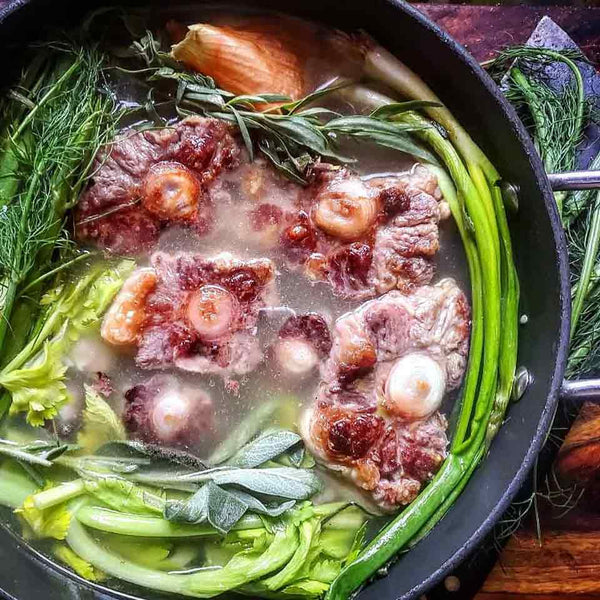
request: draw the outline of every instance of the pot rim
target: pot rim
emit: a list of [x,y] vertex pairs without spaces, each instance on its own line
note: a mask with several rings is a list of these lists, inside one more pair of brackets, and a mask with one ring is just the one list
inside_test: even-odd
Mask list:
[[[520,466],[498,503],[472,535],[466,540],[462,547],[419,584],[401,595],[397,600],[409,600],[417,598],[439,582],[470,555],[483,540],[506,510],[523,484],[545,442],[547,434],[552,424],[557,407],[568,355],[571,310],[568,254],[565,235],[545,169],[529,135],[514,109],[504,97],[498,87],[471,54],[457,41],[418,9],[403,0],[384,0],[396,9],[405,13],[440,39],[449,50],[473,71],[513,129],[526,153],[542,196],[549,218],[555,244],[555,257],[559,275],[560,328],[556,345],[556,359],[549,385],[547,399],[534,436]],[[126,600],[141,600],[142,596],[131,594],[88,581],[48,557],[25,541],[6,524],[0,522],[0,527],[14,539],[18,550],[22,549],[43,567],[59,573],[93,590]],[[15,0],[10,4],[0,9],[0,25],[10,15],[29,4],[33,0]],[[8,600],[16,599],[0,589],[0,595]]]

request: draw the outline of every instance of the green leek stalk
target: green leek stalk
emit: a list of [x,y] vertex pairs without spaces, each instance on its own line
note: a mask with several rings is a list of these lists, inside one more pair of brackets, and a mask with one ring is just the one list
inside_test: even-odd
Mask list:
[[[382,567],[394,558],[400,550],[422,538],[444,515],[464,488],[473,472],[485,454],[500,426],[509,401],[517,360],[519,286],[512,255],[512,248],[503,202],[498,185],[500,178],[494,167],[447,109],[431,106],[424,109],[449,135],[445,138],[436,126],[421,115],[409,112],[398,115],[397,120],[415,126],[415,134],[428,144],[444,164],[449,174],[438,178],[462,238],[469,267],[472,287],[473,320],[469,359],[457,422],[448,457],[430,484],[426,486],[414,502],[380,532],[340,574],[332,584],[326,600],[346,600]],[[370,48],[365,54],[365,74],[413,100],[440,102],[426,84],[388,52],[380,48]],[[356,101],[372,109],[393,101],[364,87],[346,91]]]

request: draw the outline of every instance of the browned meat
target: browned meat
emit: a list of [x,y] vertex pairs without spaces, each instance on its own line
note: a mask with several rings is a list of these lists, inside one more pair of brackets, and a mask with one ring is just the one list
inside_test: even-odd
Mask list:
[[133,437],[149,442],[157,443],[195,445],[211,434],[214,424],[214,407],[208,394],[201,389],[181,384],[175,377],[160,374],[154,376],[143,384],[136,385],[125,393],[126,405],[124,415],[124,423]]
[[114,392],[114,388],[110,376],[103,372],[99,371],[94,375],[96,376],[91,384],[91,387],[99,394],[108,397]]
[[287,207],[266,203],[253,207],[248,216],[253,228],[272,240],[274,231],[279,231],[280,244],[290,264],[302,268],[312,281],[328,281],[337,297],[354,299],[367,299],[394,289],[410,291],[413,287],[429,283],[435,273],[432,258],[439,248],[438,222],[448,215],[448,208],[442,198],[434,176],[423,167],[416,167],[408,175],[383,177],[365,181],[347,169],[321,163],[317,168],[314,182]]
[[189,226],[201,234],[209,231],[214,214],[210,196],[210,184],[221,171],[237,164],[240,151],[228,125],[222,121],[197,117],[190,117],[167,128],[155,131],[137,132],[127,131],[99,152],[94,164],[91,183],[81,196],[75,216],[77,239],[117,253],[131,254],[150,248],[155,244],[162,229],[172,223]]
[[383,509],[392,510],[413,500],[423,484],[433,476],[446,455],[446,420],[438,411],[444,392],[456,388],[460,383],[466,366],[470,325],[469,307],[466,298],[453,280],[446,279],[433,286],[423,286],[406,295],[394,290],[337,319],[333,334],[333,345],[327,362],[322,368],[322,381],[315,405],[307,412],[303,421],[303,435],[311,451],[332,469],[340,471],[369,493]]
[[[194,254],[170,255],[158,252],[151,257],[152,268],[137,270],[128,280],[108,311],[102,326],[102,335],[108,342],[136,348],[136,363],[143,368],[161,368],[172,365],[188,371],[219,374],[225,377],[244,374],[253,370],[263,358],[256,333],[259,308],[276,303],[274,278],[276,269],[270,260],[264,259],[241,261],[226,253],[208,259]],[[139,282],[142,274],[148,280],[152,275],[152,287],[148,289],[130,283]]]

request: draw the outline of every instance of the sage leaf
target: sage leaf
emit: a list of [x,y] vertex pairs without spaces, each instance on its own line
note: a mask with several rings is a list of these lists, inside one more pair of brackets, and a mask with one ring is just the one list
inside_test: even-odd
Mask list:
[[21,444],[0,438],[0,454],[30,464],[44,467],[48,467],[52,466],[52,461],[64,453],[77,448],[76,446],[55,442],[37,441]]
[[170,521],[198,524],[207,522],[222,534],[226,534],[241,518],[248,509],[247,504],[235,495],[221,488],[210,480],[186,501],[168,501],[164,510],[164,517]]
[[272,417],[278,407],[278,402],[272,400],[263,404],[256,410],[251,412],[212,453],[208,460],[209,465],[218,465],[226,461],[230,458],[243,446],[255,436]]
[[264,502],[258,498],[238,489],[232,488],[228,488],[228,492],[234,495],[247,505],[249,511],[253,512],[253,513],[266,515],[272,517],[276,517],[291,509],[295,506],[296,502],[295,500],[289,500],[281,503],[271,502]]
[[234,468],[194,474],[182,477],[180,481],[199,483],[210,480],[219,485],[235,485],[256,493],[281,498],[299,500],[307,499],[322,489],[320,481],[313,471],[305,469],[298,469],[287,467],[259,469],[242,469]]
[[96,454],[70,459],[70,466],[77,470],[82,477],[87,479],[104,475],[116,474],[129,480],[149,485],[194,492],[198,486],[178,482],[181,477],[200,472],[206,470],[206,465],[194,455],[180,450],[165,448],[152,444],[147,444],[137,441],[109,442],[101,447]]
[[96,454],[96,458],[132,459],[132,461],[137,462],[141,465],[153,464],[155,466],[159,465],[164,466],[176,465],[193,471],[204,470],[207,468],[204,462],[194,455],[190,453],[177,449],[167,448],[154,444],[149,444],[138,441],[115,441],[103,445]]
[[239,450],[227,463],[228,466],[232,466],[240,468],[253,468],[261,465],[277,457],[298,444],[302,441],[300,436],[294,432],[285,430],[270,430],[265,432]]
[[295,448],[290,451],[287,455],[292,465],[297,468],[300,468],[303,462],[305,455],[305,448],[302,443]]

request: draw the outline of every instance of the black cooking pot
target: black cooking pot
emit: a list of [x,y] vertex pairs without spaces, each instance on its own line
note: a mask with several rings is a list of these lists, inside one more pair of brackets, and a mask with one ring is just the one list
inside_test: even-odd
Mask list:
[[[410,5],[394,0],[288,0],[284,4],[270,0],[242,0],[234,5],[281,9],[349,30],[365,29],[416,72],[432,87],[484,150],[506,180],[519,187],[520,212],[511,218],[511,229],[522,289],[521,312],[529,317],[520,333],[519,364],[527,366],[534,379],[522,400],[510,408],[508,419],[491,447],[490,453],[447,515],[428,536],[390,568],[388,575],[371,583],[360,593],[361,600],[386,600],[418,597],[457,565],[479,544],[508,506],[527,475],[549,431],[562,385],[569,337],[570,295],[565,240],[546,174],[530,140],[515,113],[488,76],[461,46]],[[87,582],[51,562],[6,531],[0,529],[0,584],[21,600],[84,598],[124,598],[124,593],[111,591]],[[29,43],[50,25],[63,26],[75,22],[94,6],[108,4],[105,0],[84,3],[79,0],[18,0],[0,12],[2,39],[6,46],[10,42]],[[17,51],[2,51],[2,58],[7,64],[19,60]],[[172,9],[163,3],[155,9],[166,13]],[[159,597],[140,590],[132,590],[146,597]]]

